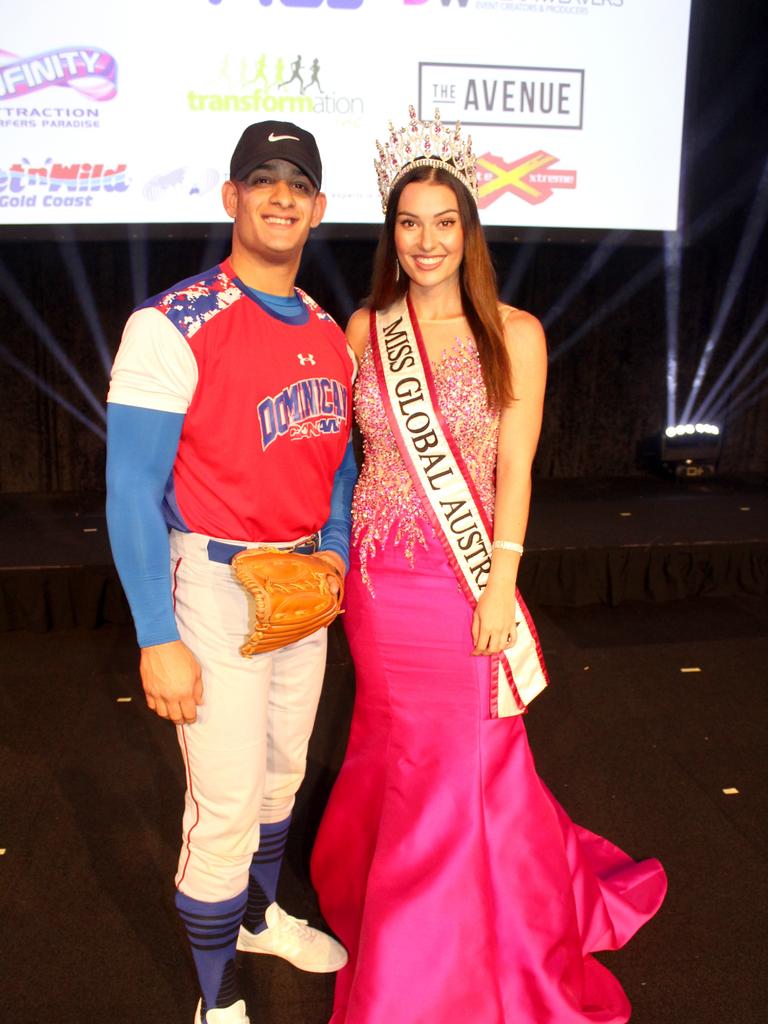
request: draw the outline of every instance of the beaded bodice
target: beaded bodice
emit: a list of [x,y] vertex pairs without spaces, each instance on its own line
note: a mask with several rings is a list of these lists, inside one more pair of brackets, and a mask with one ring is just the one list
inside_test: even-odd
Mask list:
[[[403,546],[406,558],[413,564],[418,544],[426,546],[425,530],[432,534],[432,528],[401,457],[389,425],[379,388],[370,345],[363,354],[354,394],[355,414],[363,436],[364,461],[353,499],[353,543],[358,548],[363,578],[368,584],[367,563],[388,542]],[[493,514],[495,469],[499,422],[498,410],[488,407],[478,354],[472,338],[458,338],[431,367],[440,410],[457,444],[468,470],[476,485],[482,504],[491,519]]]

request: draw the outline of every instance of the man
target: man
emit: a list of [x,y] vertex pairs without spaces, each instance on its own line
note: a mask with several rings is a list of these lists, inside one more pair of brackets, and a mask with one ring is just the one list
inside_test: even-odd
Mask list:
[[313,135],[293,124],[269,121],[248,126],[235,148],[221,198],[233,224],[231,256],[221,264],[148,300],[128,319],[113,369],[108,399],[107,517],[114,557],[137,626],[142,683],[149,708],[176,724],[187,780],[176,902],[190,941],[201,990],[195,1024],[248,1024],[235,981],[235,950],[275,954],[310,972],[336,971],[346,962],[346,953],[334,939],[287,915],[274,900],[296,790],[302,779],[325,666],[325,629],[287,647],[245,659],[238,649],[251,630],[247,593],[235,580],[230,560],[240,549],[266,544],[304,552],[316,551],[328,561],[331,586],[336,592],[348,558],[349,504],[356,469],[349,439],[353,361],[340,328],[313,301],[293,288],[303,248],[325,211],[320,158]]

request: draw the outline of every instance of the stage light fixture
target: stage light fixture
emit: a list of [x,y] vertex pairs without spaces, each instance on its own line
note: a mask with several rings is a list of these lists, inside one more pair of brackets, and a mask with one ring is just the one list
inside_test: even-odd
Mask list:
[[680,478],[697,478],[714,475],[720,455],[722,436],[722,429],[716,424],[699,422],[668,425],[661,436],[661,463],[664,468]]

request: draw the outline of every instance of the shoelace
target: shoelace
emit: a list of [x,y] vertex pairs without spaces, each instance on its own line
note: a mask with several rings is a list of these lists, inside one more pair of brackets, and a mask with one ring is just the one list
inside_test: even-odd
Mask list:
[[313,942],[316,936],[314,930],[308,927],[308,920],[295,918],[279,908],[278,926],[280,930],[290,933],[302,940],[308,942]]

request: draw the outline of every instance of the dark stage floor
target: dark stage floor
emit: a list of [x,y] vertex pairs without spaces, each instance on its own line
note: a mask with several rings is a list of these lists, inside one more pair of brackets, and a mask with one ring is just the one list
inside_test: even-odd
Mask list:
[[[714,478],[686,483],[663,477],[647,476],[612,480],[535,480],[526,547],[530,555],[556,550],[685,545],[752,543],[768,543],[768,481]],[[57,568],[70,565],[99,566],[111,563],[105,526],[103,494],[5,494],[0,497],[0,568],[32,567]]]
[[[628,600],[667,600],[688,597],[768,594],[768,487],[765,481],[715,479],[688,483],[650,476],[619,480],[589,481],[536,481],[519,585],[529,603],[578,606],[599,603],[615,605]],[[94,627],[104,623],[128,623],[128,611],[112,565],[105,525],[103,495],[3,495],[0,499],[0,630]]]
[[[764,778],[766,664],[768,660],[768,608],[756,598],[705,598],[671,603],[535,610],[554,683],[529,712],[527,723],[540,772],[575,820],[613,839],[635,856],[657,855],[670,873],[670,893],[661,912],[624,951],[604,956],[631,996],[636,1024],[764,1024],[768,988],[764,966],[768,803]],[[0,921],[0,1018],[16,1024],[144,1024],[191,1024],[195,1000],[192,969],[177,926],[172,891],[182,779],[173,730],[144,709],[136,677],[134,641],[127,626],[108,625],[92,631],[8,632],[0,636],[4,680],[0,697]],[[292,911],[319,921],[307,878],[307,859],[317,821],[343,749],[354,687],[342,636],[336,629],[323,700],[281,886],[281,901]],[[276,1024],[326,1024],[331,1003],[332,978],[301,973],[269,958],[242,958],[239,971],[256,1020]]]
[[[554,685],[534,703],[526,722],[541,775],[577,822],[612,839],[636,857],[658,855],[668,871],[671,891],[661,912],[626,949],[603,958],[622,981],[634,1006],[632,1024],[766,1024],[765,924],[768,848],[765,772],[768,638],[768,496],[763,486],[719,481],[692,487],[652,480],[538,485],[525,558],[524,590],[537,620]],[[138,681],[135,645],[106,544],[101,498],[4,496],[0,503],[0,890],[0,1019],[15,1024],[191,1024],[196,996],[192,967],[177,925],[172,888],[183,782],[173,729],[145,711]],[[334,625],[326,684],[281,883],[281,901],[292,912],[320,922],[306,872],[313,836],[345,745],[355,683],[342,630]],[[240,972],[255,1024],[327,1024],[334,982],[263,957],[240,959]]]

